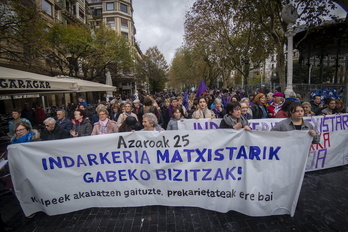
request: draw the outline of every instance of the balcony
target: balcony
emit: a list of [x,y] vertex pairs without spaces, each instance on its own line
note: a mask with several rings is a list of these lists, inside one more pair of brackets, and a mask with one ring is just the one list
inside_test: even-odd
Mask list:
[[102,3],[102,0],[88,0],[88,3],[92,4],[95,3]]

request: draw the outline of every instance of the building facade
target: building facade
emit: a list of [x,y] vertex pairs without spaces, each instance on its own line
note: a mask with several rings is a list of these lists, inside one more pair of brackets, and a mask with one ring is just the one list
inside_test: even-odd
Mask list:
[[42,10],[43,16],[47,20],[48,24],[59,23],[64,25],[75,24],[89,24],[91,17],[90,11],[87,0],[36,0],[36,4]]

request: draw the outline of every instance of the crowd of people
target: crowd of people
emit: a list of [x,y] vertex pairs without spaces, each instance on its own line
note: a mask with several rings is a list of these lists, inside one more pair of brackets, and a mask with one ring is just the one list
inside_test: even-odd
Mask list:
[[[214,118],[222,118],[220,128],[226,128],[252,130],[248,125],[248,120],[266,118],[288,118],[277,125],[271,130],[309,130],[314,142],[318,143],[318,137],[311,125],[305,122],[302,118],[306,116],[323,115],[345,113],[343,101],[329,98],[322,99],[321,96],[315,96],[311,102],[301,102],[299,96],[285,98],[281,92],[269,93],[257,92],[247,97],[244,91],[239,92],[217,91],[213,93],[206,92],[198,97],[193,93],[187,95],[181,94],[176,95],[172,93],[149,95],[141,95],[134,99],[129,98],[125,100],[112,99],[108,102],[99,100],[97,105],[91,112],[88,105],[83,97],[78,97],[78,101],[67,109],[58,109],[54,115],[47,116],[45,111],[38,104],[33,110],[27,103],[22,112],[14,109],[12,113],[13,120],[9,122],[9,133],[11,137],[11,143],[29,142],[35,140],[51,140],[114,133],[137,131],[151,131],[178,130],[178,121],[187,119]],[[37,129],[33,129],[33,124],[37,125],[41,123],[42,127]]]
[[267,94],[260,92],[246,96],[244,91],[237,93],[231,93],[227,91],[219,91],[211,94],[205,93],[197,97],[192,93],[188,95],[181,94],[177,95],[173,94],[141,95],[135,99],[118,100],[111,98],[109,102],[99,100],[97,106],[91,111],[83,97],[79,97],[77,102],[69,105],[68,109],[58,108],[54,115],[49,115],[37,104],[33,110],[27,103],[23,111],[13,110],[12,114],[13,120],[9,122],[9,134],[11,138],[11,144],[24,143],[39,140],[43,141],[115,133],[142,131],[153,131],[178,130],[178,122],[187,119],[214,118],[221,118],[220,128],[238,130],[242,129],[250,131],[248,120],[266,118],[286,118],[274,126],[271,131],[307,130],[312,139],[312,143],[319,143],[320,138],[312,125],[302,118],[308,116],[345,113],[343,101],[329,98],[324,99],[320,96],[315,96],[311,102],[301,102],[299,96],[285,98],[281,92]]

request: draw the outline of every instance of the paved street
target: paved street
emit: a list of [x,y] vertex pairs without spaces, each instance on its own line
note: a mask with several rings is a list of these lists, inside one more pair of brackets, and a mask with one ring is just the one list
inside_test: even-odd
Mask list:
[[31,219],[25,218],[15,197],[11,193],[1,196],[1,201],[0,211],[5,222],[14,227],[14,231],[27,231],[44,232],[65,231],[84,232],[109,231],[124,232],[133,231],[209,231],[305,231],[339,231],[344,232],[348,231],[348,165],[316,172],[306,173],[296,212],[292,219],[289,215],[262,217],[251,217],[232,211],[224,214],[198,208],[156,206],[129,208],[93,208],[56,216],[48,216],[43,213],[37,213],[35,217]]

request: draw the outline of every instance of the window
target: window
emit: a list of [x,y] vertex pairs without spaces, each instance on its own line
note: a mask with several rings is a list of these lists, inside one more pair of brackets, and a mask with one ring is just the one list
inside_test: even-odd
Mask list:
[[111,11],[115,9],[114,7],[114,3],[113,2],[109,2],[107,3],[106,4],[106,9],[107,11]]
[[124,32],[121,32],[122,36],[124,36],[127,40],[128,38],[128,33]]
[[106,18],[107,24],[111,26],[109,27],[115,28],[115,18],[111,17],[107,17],[109,18]]
[[52,7],[51,3],[47,2],[46,0],[42,0],[42,10],[48,14],[48,15],[52,16]]
[[121,18],[121,26],[124,27],[128,27],[128,20],[126,19]]
[[128,13],[128,6],[124,4],[121,3],[120,6],[120,10],[125,13]]
[[100,8],[96,9],[94,9],[94,14],[95,16],[99,16],[102,15],[102,9]]

